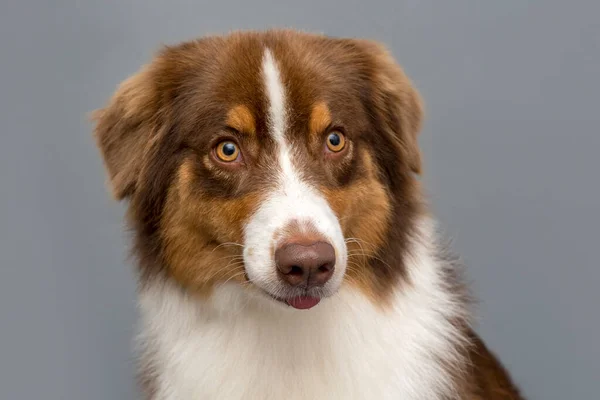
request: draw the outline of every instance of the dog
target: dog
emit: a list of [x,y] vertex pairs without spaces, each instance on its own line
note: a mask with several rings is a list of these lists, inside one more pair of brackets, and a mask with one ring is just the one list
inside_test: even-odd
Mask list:
[[254,399],[266,400],[327,399],[522,399],[509,374],[472,328],[470,295],[463,282],[460,265],[443,244],[419,184],[422,159],[417,141],[424,113],[420,95],[385,46],[372,40],[337,38],[291,30],[237,31],[164,47],[151,62],[121,84],[105,107],[94,112],[94,133],[115,199],[128,201],[127,222],[133,233],[133,251],[138,261],[140,320],[138,350],[140,386],[147,400]]

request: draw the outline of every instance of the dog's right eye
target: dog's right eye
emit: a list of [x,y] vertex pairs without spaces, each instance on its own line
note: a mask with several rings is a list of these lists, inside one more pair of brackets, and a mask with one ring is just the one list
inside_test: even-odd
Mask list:
[[240,153],[239,148],[235,142],[229,141],[223,141],[216,145],[215,152],[218,159],[223,162],[233,162],[239,159]]
[[337,131],[333,131],[328,135],[326,143],[328,150],[332,152],[337,153],[343,150],[345,146],[346,141],[345,137],[341,132]]

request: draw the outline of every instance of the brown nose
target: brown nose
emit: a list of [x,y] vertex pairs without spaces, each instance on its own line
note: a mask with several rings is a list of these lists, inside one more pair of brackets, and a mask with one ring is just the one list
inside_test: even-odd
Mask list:
[[292,286],[303,286],[308,289],[317,286],[322,286],[330,279],[333,274],[335,265],[335,252],[333,247],[329,243],[323,242],[315,242],[307,245],[295,243],[288,243],[278,248],[275,253],[275,260],[277,267],[279,276]]

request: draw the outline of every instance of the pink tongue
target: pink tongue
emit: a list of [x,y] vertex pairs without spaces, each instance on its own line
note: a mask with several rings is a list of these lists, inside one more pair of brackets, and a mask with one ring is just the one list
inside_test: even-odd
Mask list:
[[321,299],[313,297],[304,296],[300,297],[297,297],[287,300],[287,303],[291,306],[297,309],[309,309],[317,305],[320,301],[320,300]]

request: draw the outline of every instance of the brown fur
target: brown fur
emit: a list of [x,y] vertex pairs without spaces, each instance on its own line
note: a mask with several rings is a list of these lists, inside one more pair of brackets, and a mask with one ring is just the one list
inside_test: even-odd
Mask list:
[[227,118],[227,125],[232,128],[242,133],[247,133],[252,135],[256,135],[256,127],[254,117],[251,112],[246,106],[242,105],[238,105],[229,111]]
[[[238,33],[206,38],[163,49],[150,64],[121,85],[106,107],[96,113],[95,136],[104,158],[113,191],[117,199],[129,198],[129,221],[134,231],[142,278],[159,274],[171,276],[186,290],[206,294],[217,283],[232,280],[248,286],[241,256],[244,225],[273,185],[275,146],[266,129],[267,102],[261,75],[262,50],[268,46],[278,62],[290,112],[286,137],[296,148],[307,149],[295,155],[294,161],[307,179],[324,194],[340,222],[350,250],[347,283],[355,286],[384,309],[395,289],[409,283],[403,263],[416,218],[424,212],[420,187],[414,174],[421,172],[421,158],[417,140],[423,113],[419,95],[389,53],[376,42],[334,38],[288,31]],[[500,366],[474,335],[479,351],[473,354],[474,370],[465,378],[457,378],[466,398],[519,398]],[[213,158],[214,146],[222,140],[236,141],[243,155],[238,162],[220,163]],[[341,132],[348,138],[345,148],[338,153],[327,152],[324,141],[332,128]],[[289,226],[290,232],[301,228]]]
[[330,126],[332,121],[329,109],[327,105],[323,102],[320,102],[314,105],[310,116],[309,125],[309,133],[319,137],[323,132]]
[[460,395],[460,399],[471,400],[519,400],[523,398],[518,389],[512,381],[509,375],[505,369],[477,335],[473,331],[469,331],[469,338],[472,343],[469,349],[468,358],[470,362],[459,387]]

